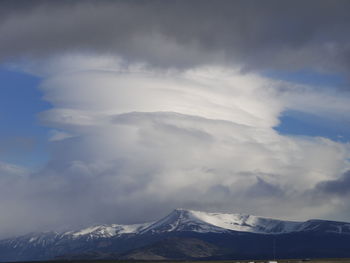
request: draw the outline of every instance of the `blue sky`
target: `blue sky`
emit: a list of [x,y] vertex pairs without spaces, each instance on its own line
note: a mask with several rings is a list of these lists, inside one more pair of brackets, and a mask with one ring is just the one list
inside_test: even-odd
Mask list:
[[40,166],[48,160],[47,140],[48,136],[48,128],[41,125],[37,118],[37,114],[50,107],[49,103],[42,100],[42,94],[38,88],[40,79],[31,75],[0,68],[0,81],[1,85],[0,108],[0,121],[1,125],[0,134],[0,141],[1,147],[0,156],[1,160],[12,163],[25,166],[34,167]]
[[[280,133],[287,135],[307,136],[316,137],[318,136],[328,138],[335,141],[344,142],[350,141],[350,123],[347,115],[339,116],[335,120],[330,117],[322,116],[295,110],[286,110],[280,117],[280,125],[274,128]],[[300,84],[309,85],[317,88],[318,89],[332,90],[336,89],[341,90],[345,89],[348,85],[345,76],[338,74],[322,73],[310,70],[286,71],[279,71],[276,70],[263,73],[264,76],[274,79]]]
[[323,118],[319,116],[294,110],[290,110],[283,113],[280,119],[281,122],[279,126],[275,127],[275,128],[279,133],[289,135],[295,135],[317,137],[317,136],[322,137],[328,138],[332,140],[342,142],[346,142],[350,141],[350,124],[345,116],[342,122],[338,120],[333,120],[329,118]]

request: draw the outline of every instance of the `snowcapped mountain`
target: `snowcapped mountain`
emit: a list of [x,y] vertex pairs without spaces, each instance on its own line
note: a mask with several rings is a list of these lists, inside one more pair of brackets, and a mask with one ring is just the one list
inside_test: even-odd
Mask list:
[[[162,239],[167,239],[166,244],[172,244],[184,251],[181,247],[182,243],[199,245],[204,248],[209,248],[216,253],[221,253],[221,246],[240,246],[248,240],[250,244],[255,244],[260,249],[277,237],[284,240],[287,251],[291,240],[300,239],[301,244],[310,238],[316,245],[320,237],[327,236],[327,240],[333,239],[331,246],[337,244],[338,240],[345,240],[350,244],[350,223],[320,220],[311,220],[303,222],[286,221],[241,214],[217,213],[212,213],[182,209],[176,209],[165,217],[157,221],[143,224],[125,225],[116,224],[106,225],[97,225],[77,230],[60,233],[55,232],[35,233],[0,241],[0,261],[34,260],[53,259],[57,257],[67,258],[76,255],[91,257],[91,253],[100,257],[114,258],[125,257],[125,252],[158,242],[163,243]],[[164,244],[135,252],[131,255],[150,254],[154,249],[158,252],[160,248],[164,248]],[[203,250],[199,254],[208,255]],[[219,244],[212,244],[213,240]],[[346,251],[350,251],[350,245],[349,246]],[[176,238],[169,241],[168,238]],[[245,247],[240,248],[243,252]],[[283,247],[280,243],[278,247]],[[263,244],[258,242],[267,242]],[[158,253],[155,258],[159,257]]]
[[154,233],[176,231],[190,231],[206,233],[211,232],[219,233],[223,232],[234,231],[258,233],[268,234],[285,233],[303,230],[303,223],[301,222],[284,221],[240,214],[216,213],[209,213],[205,212],[181,209],[175,209],[172,213],[143,230],[143,232],[149,231]]
[[[350,223],[320,220],[311,220],[304,222],[286,221],[241,214],[217,213],[210,213],[206,212],[182,209],[175,209],[173,212],[156,222],[142,225],[129,233],[139,234],[150,233],[160,233],[176,231],[189,231],[203,233],[220,233],[234,231],[255,233],[264,234],[278,234],[302,231],[310,231],[321,230],[327,232],[342,233],[346,233],[350,234]],[[127,226],[123,226],[130,229],[133,227]]]
[[203,233],[220,233],[234,231],[255,233],[264,234],[278,234],[302,231],[309,231],[322,230],[327,232],[342,233],[346,233],[350,234],[350,223],[320,220],[310,220],[305,222],[287,221],[242,214],[218,213],[210,213],[206,212],[182,209],[176,209],[167,216],[155,222],[131,225],[118,225],[118,224],[94,226],[79,230],[63,233],[63,235],[72,238],[84,237],[87,238],[104,238],[123,235],[124,234],[134,234],[132,235],[151,233],[151,234],[177,231],[189,231]]

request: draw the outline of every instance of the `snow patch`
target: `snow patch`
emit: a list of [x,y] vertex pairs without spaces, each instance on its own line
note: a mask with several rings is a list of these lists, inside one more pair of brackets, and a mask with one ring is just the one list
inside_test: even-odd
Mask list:
[[124,234],[135,234],[147,227],[153,223],[147,223],[143,224],[123,225],[116,224],[108,225],[99,225],[86,228],[76,231],[70,231],[63,234],[66,236],[70,236],[74,238],[86,237],[86,236],[90,238],[106,238]]

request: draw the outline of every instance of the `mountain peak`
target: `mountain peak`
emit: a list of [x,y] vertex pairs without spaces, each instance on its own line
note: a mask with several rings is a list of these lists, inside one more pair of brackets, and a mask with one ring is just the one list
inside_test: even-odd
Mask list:
[[165,217],[146,228],[143,232],[158,233],[163,232],[182,231],[205,232],[226,232],[227,230],[208,223],[203,220],[198,215],[199,211],[189,210],[187,209],[177,208]]
[[186,209],[182,208],[177,208],[173,210],[170,214],[172,213],[183,214],[187,214],[192,212],[193,210]]
[[220,233],[234,231],[260,233],[279,233],[295,231],[300,226],[300,222],[284,221],[259,217],[243,214],[221,213],[214,213],[192,210],[181,208],[175,208],[170,214],[146,228],[143,232],[156,233],[178,231],[188,231],[205,233],[210,232]]

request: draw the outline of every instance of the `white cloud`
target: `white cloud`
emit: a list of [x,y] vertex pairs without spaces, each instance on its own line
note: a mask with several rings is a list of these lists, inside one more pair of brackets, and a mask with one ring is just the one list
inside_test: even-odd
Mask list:
[[17,165],[12,164],[3,162],[0,162],[0,175],[3,177],[21,176],[23,176],[29,173],[30,172],[26,169]]
[[69,133],[57,130],[51,130],[50,133],[49,141],[53,142],[54,141],[58,141],[74,137],[74,135],[70,134]]

